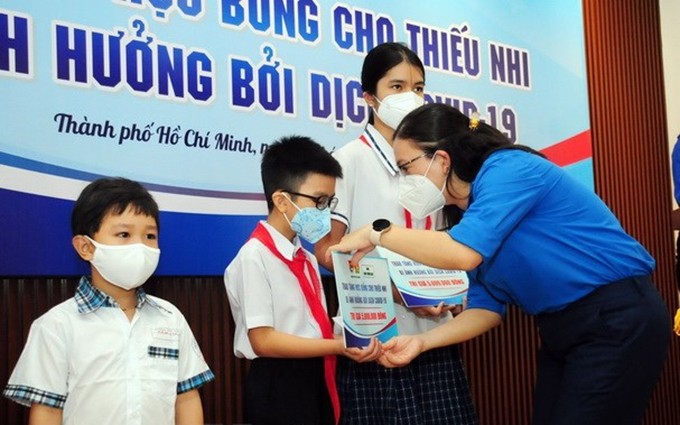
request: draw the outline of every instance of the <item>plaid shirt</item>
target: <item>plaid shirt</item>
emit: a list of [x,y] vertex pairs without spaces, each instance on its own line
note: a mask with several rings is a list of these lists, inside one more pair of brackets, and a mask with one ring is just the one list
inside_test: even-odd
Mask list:
[[[74,298],[80,313],[87,313],[95,311],[101,307],[109,307],[120,308],[119,304],[111,297],[106,294],[99,289],[92,285],[87,277],[83,276],[80,280]],[[147,296],[146,292],[141,287],[137,289],[137,299],[136,308],[140,309],[147,303],[152,306],[170,312],[170,311],[164,308]]]

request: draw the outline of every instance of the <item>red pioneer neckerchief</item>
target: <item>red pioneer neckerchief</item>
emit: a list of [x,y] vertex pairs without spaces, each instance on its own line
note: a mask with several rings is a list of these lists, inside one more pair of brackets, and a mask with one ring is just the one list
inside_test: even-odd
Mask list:
[[[410,228],[408,229],[413,228],[413,219],[411,214],[408,210],[404,209],[405,217],[405,227]],[[425,230],[431,230],[432,228],[432,220],[431,216],[427,216],[426,218],[425,225]]]
[[[259,241],[287,266],[296,277],[309,309],[318,325],[324,339],[334,339],[331,322],[321,301],[322,292],[320,282],[315,269],[306,257],[302,249],[299,249],[293,260],[286,259],[277,248],[271,236],[263,224],[259,222],[251,236]],[[335,378],[336,359],[334,355],[324,356],[324,375],[335,417],[336,425],[339,421],[340,407]],[[306,267],[311,278],[311,283],[305,271]]]

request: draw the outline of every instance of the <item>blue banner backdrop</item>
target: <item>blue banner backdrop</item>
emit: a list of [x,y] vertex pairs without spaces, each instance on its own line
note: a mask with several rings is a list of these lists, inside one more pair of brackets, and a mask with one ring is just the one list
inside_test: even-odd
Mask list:
[[70,247],[69,216],[73,201],[87,183],[100,176],[123,176],[145,183],[162,207],[161,260],[158,275],[220,275],[266,210],[259,175],[259,160],[269,142],[292,132],[311,136],[332,151],[360,134],[368,112],[361,95],[359,77],[363,56],[375,45],[385,41],[402,41],[416,51],[426,65],[426,101],[450,103],[468,114],[475,111],[514,140],[541,150],[588,186],[593,185],[581,2],[473,1],[398,2],[357,0],[330,3],[317,0],[115,0],[94,3],[83,0],[39,2],[4,0],[0,12],[0,275],[77,275],[87,270]]

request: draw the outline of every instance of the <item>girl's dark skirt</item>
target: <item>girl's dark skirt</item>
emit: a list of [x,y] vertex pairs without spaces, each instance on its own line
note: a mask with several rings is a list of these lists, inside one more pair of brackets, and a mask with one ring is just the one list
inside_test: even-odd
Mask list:
[[340,423],[346,425],[463,425],[478,423],[463,363],[457,345],[424,352],[409,365],[401,368],[387,369],[373,362],[367,363],[357,363],[345,358],[338,358],[337,384],[342,407]]

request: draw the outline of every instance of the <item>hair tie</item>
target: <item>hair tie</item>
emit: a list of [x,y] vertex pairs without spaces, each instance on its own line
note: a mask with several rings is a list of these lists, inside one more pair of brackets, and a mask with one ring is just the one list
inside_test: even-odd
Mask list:
[[475,111],[470,115],[469,122],[469,129],[473,131],[477,130],[480,121],[480,117],[479,113]]

